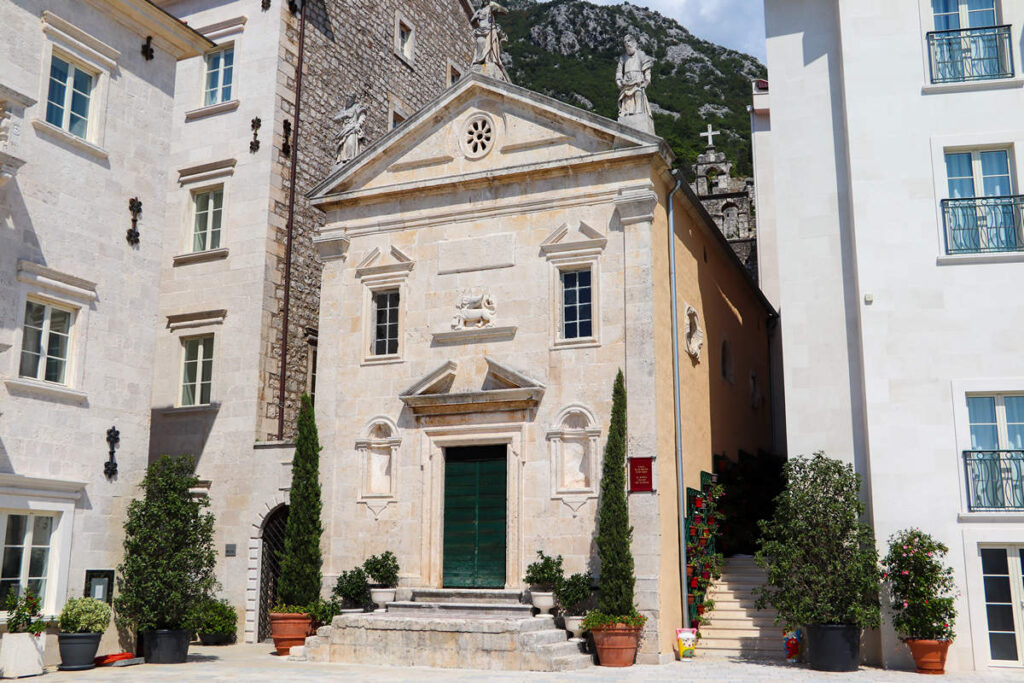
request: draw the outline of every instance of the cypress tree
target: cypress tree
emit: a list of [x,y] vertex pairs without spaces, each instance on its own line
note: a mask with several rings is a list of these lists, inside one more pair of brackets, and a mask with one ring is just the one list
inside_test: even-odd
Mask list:
[[319,454],[322,449],[319,443],[313,405],[308,395],[303,394],[298,418],[296,446],[293,460],[289,511],[284,533],[284,548],[280,555],[280,576],[278,584],[278,595],[281,603],[294,607],[309,606],[319,600],[322,580],[322,560],[320,543],[323,530],[321,520],[322,503],[319,476]]
[[634,614],[634,562],[630,547],[632,528],[629,523],[626,493],[625,468],[626,444],[626,393],[623,374],[620,369],[614,383],[610,426],[603,461],[598,522],[597,544],[601,568],[599,583],[600,594],[598,608],[600,612],[611,616],[622,617]]

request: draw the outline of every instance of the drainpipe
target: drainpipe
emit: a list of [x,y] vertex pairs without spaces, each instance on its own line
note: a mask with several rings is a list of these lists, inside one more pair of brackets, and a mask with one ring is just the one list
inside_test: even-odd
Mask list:
[[674,228],[674,195],[681,187],[682,179],[677,177],[675,186],[668,195],[668,230],[670,271],[673,365],[673,378],[675,421],[675,446],[677,477],[678,522],[681,594],[684,628],[690,628],[690,620],[688,600],[688,590],[686,572],[687,559],[686,540],[686,505],[683,470],[682,443],[682,415],[680,395],[679,331]]
[[[297,161],[299,142],[301,97],[303,77],[304,40],[306,5],[305,0],[300,0],[300,13],[293,130],[292,141],[289,196],[286,233],[285,260],[282,327],[282,343],[278,400],[279,408],[277,436],[278,440],[283,440],[284,434],[285,401],[288,352],[291,272],[294,224]],[[293,13],[295,6],[290,2]]]

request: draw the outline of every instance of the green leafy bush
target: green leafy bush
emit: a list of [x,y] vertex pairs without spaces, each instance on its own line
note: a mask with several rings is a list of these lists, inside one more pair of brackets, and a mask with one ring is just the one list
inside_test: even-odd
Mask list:
[[332,593],[334,597],[341,601],[343,607],[368,609],[371,604],[369,585],[366,573],[360,566],[351,570],[342,572],[337,581]]
[[387,588],[392,588],[397,587],[399,576],[399,565],[393,552],[386,551],[380,555],[372,556],[364,561],[363,568],[365,572],[373,581],[376,587]]
[[537,554],[539,559],[528,566],[524,579],[527,584],[540,591],[552,591],[564,577],[562,565],[563,561],[562,556],[551,557],[538,550]]
[[224,635],[235,638],[237,628],[237,613],[234,607],[225,599],[216,600],[211,597],[199,604],[194,613],[193,618],[194,628],[198,633],[212,635]]
[[312,620],[314,629],[320,626],[331,624],[334,616],[340,614],[341,608],[341,603],[336,597],[330,600],[326,600],[321,598],[310,605],[306,609]]
[[290,490],[290,506],[284,534],[284,548],[280,555],[281,572],[278,582],[278,595],[281,602],[296,605],[309,605],[320,599],[322,559],[320,545],[323,530],[321,519],[322,504],[319,477],[319,454],[322,449],[319,443],[313,405],[308,395],[303,394],[301,407],[298,418],[296,445],[292,466],[292,480]]
[[613,627],[618,624],[638,628],[643,628],[647,621],[647,617],[638,613],[634,608],[630,613],[613,615],[605,613],[599,610],[592,610],[587,613],[581,625],[582,630],[593,630]]
[[861,521],[863,506],[859,498],[860,478],[851,465],[828,458],[820,451],[811,458],[799,457],[785,463],[786,486],[777,499],[773,517],[759,523],[762,535],[761,549],[756,555],[757,564],[768,571],[768,585],[756,589],[758,609],[771,605],[778,613],[777,621],[789,628],[820,624],[841,624],[872,628],[880,623],[878,558],[871,527]]
[[598,611],[594,613],[603,618],[609,615],[621,617],[621,623],[632,623],[638,618],[634,603],[634,562],[630,546],[632,531],[629,520],[626,496],[625,465],[627,427],[626,418],[627,400],[623,374],[620,369],[614,381],[610,426],[603,460],[596,540],[600,562]]
[[883,562],[883,580],[888,583],[892,600],[893,624],[896,631],[906,639],[951,640],[956,636],[953,627],[957,613],[954,603],[956,590],[952,569],[942,564],[949,548],[915,527],[898,532],[889,539],[888,553]]
[[41,618],[41,599],[30,589],[26,589],[20,597],[15,590],[9,590],[5,596],[4,607],[8,614],[6,625],[9,633],[26,633],[39,634],[46,630],[50,622]]
[[116,621],[120,628],[131,631],[146,631],[160,629],[194,629],[189,621],[196,607],[211,595],[216,585],[214,573],[216,557],[213,545],[214,516],[203,510],[210,504],[206,496],[193,496],[189,491],[200,483],[194,472],[194,460],[188,456],[177,458],[164,456],[149,466],[141,485],[144,496],[129,503],[125,524],[124,558],[118,569],[118,594],[114,601]]
[[563,612],[568,616],[578,616],[583,614],[584,606],[591,597],[592,593],[591,585],[592,577],[587,573],[577,573],[563,579],[557,583],[554,589],[554,595]]
[[72,598],[67,601],[58,618],[58,628],[61,633],[101,633],[105,631],[110,621],[112,611],[108,603],[89,597]]

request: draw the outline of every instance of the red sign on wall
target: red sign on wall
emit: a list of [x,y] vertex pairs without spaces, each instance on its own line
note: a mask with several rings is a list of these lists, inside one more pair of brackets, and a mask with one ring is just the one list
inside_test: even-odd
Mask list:
[[653,458],[649,457],[629,458],[629,487],[631,492],[653,492]]

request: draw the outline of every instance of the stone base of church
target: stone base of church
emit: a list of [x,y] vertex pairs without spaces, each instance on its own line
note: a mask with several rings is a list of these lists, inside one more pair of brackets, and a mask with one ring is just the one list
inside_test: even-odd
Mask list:
[[655,134],[653,118],[645,114],[631,114],[627,115],[620,115],[617,120],[620,123],[649,134]]
[[565,671],[593,667],[593,655],[583,653],[584,640],[568,639],[566,630],[558,628],[551,616],[507,619],[466,616],[453,617],[407,616],[383,612],[336,616],[331,626],[320,627],[317,634],[306,639],[305,654],[308,661],[350,663],[377,665],[524,671]]

